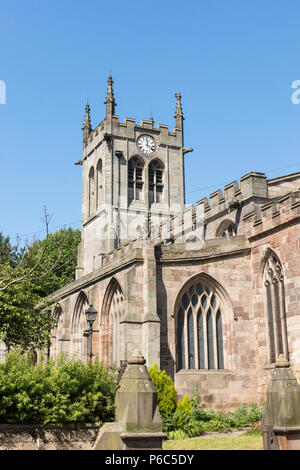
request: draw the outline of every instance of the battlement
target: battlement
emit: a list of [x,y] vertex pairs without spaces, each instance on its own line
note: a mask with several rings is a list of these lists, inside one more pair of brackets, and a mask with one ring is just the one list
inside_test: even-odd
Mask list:
[[173,145],[179,147],[181,146],[181,130],[174,128],[174,132],[170,131],[168,126],[163,124],[159,124],[154,128],[154,120],[143,120],[138,124],[134,118],[125,117],[123,122],[119,122],[119,116],[113,114],[112,119],[111,127],[107,124],[106,120],[101,121],[95,129],[91,130],[88,135],[85,147],[85,154],[87,154],[102,140],[111,134],[116,137],[127,138],[135,141],[137,133],[146,131],[158,136],[159,134],[161,143],[168,145]]
[[102,255],[102,266],[104,266],[116,260],[119,260],[127,255],[132,253],[134,250],[143,248],[142,247],[142,242],[140,238],[139,239],[131,240],[122,244],[121,246],[111,251],[104,255]]
[[258,208],[245,215],[243,218],[245,235],[249,237],[254,236],[273,228],[274,227],[289,222],[299,216],[300,216],[300,191],[293,191],[279,198],[275,198]]
[[276,199],[268,199],[268,190],[266,177],[264,173],[250,172],[242,177],[239,186],[237,180],[226,185],[223,192],[219,189],[215,191],[207,199],[206,197],[198,201],[195,206],[191,205],[182,212],[174,215],[160,224],[151,228],[150,238],[157,241],[157,243],[165,243],[178,239],[189,240],[192,231],[200,238],[203,236],[202,230],[209,222],[210,218],[227,213],[242,207],[245,202],[251,198],[256,202],[261,203],[260,210],[256,203],[255,209],[243,217],[243,222],[254,227],[263,223],[263,221],[269,218],[273,219],[291,210],[300,208],[300,191],[295,191]]
[[239,186],[237,181],[233,181],[225,186],[223,191],[219,189],[210,194],[209,199],[206,197],[200,200],[196,203],[196,207],[198,208],[202,207],[206,218],[208,218],[226,210],[239,207],[242,202],[250,198],[254,198],[267,199],[268,195],[267,181],[264,173],[251,172],[241,177],[240,186]]
[[139,238],[122,244],[119,248],[115,249],[103,256],[102,263],[104,265],[122,257],[136,249],[142,248],[142,238],[150,239],[156,244],[186,243],[195,239],[200,242],[204,240],[204,229],[213,215],[242,207],[242,202],[250,198],[258,198],[260,205],[255,204],[254,209],[242,217],[244,235],[249,237],[277,225],[279,220],[283,223],[300,214],[300,190],[291,192],[280,198],[268,200],[265,196],[265,187],[266,179],[264,174],[252,172],[241,178],[240,186],[234,181],[226,185],[223,193],[220,189],[212,193],[209,198],[203,198],[194,205],[187,206],[183,212],[172,215],[159,224],[152,226],[149,233],[141,233]]
[[154,127],[154,122],[152,119],[148,120],[142,120],[138,124],[134,118],[125,117],[123,122],[119,122],[119,116],[115,115],[112,117],[113,127],[114,128],[117,126],[122,128],[133,129],[138,131],[141,130],[153,131],[158,134],[164,134],[170,136],[176,137],[176,127],[173,132],[169,131],[168,125],[162,124],[158,124],[157,127]]

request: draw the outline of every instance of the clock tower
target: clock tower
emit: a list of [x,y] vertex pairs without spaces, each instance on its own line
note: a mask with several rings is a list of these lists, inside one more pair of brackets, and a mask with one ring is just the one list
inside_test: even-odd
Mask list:
[[121,123],[115,112],[116,103],[114,95],[112,76],[108,80],[108,88],[105,102],[106,108],[105,118],[93,130],[90,118],[90,108],[87,104],[83,128],[83,158],[75,164],[82,164],[82,240],[79,247],[77,278],[94,271],[100,267],[102,255],[118,247],[123,243],[140,237],[149,238],[150,229],[172,215],[183,211],[185,202],[184,189],[184,154],[192,149],[185,149],[183,145],[183,117],[180,92],[176,94],[175,128],[171,132],[166,125],[159,124],[155,128],[153,118],[136,123],[135,119],[127,118]]

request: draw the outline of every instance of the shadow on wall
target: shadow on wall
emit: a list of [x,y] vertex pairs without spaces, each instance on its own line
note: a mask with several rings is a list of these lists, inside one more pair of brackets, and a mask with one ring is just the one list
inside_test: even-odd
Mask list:
[[168,316],[167,313],[167,291],[162,281],[162,270],[161,266],[157,264],[156,286],[157,290],[157,313],[161,323],[160,328],[160,368],[165,370],[166,372],[172,379],[174,382],[175,374],[175,361],[169,348]]

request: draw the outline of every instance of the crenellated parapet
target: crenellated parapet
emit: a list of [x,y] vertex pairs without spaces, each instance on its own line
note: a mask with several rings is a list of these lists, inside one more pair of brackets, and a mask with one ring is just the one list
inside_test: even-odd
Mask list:
[[142,248],[142,241],[139,237],[138,239],[132,240],[129,241],[122,244],[117,248],[113,250],[112,250],[106,254],[102,255],[102,266],[104,266],[115,261],[117,261],[129,254],[137,250]]
[[267,199],[267,181],[264,173],[250,172],[242,177],[239,185],[237,181],[233,181],[225,186],[223,191],[219,189],[210,194],[209,199],[206,197],[200,200],[196,204],[196,210],[203,211],[206,220],[225,211],[230,211],[239,207],[244,202],[250,199]]
[[[197,203],[196,208],[192,205],[188,207],[181,213],[176,214],[165,220],[161,224],[153,226],[147,235],[141,234],[140,238],[123,243],[119,248],[111,251],[102,257],[102,266],[120,259],[136,250],[143,248],[143,239],[150,239],[156,245],[162,244],[167,245],[173,243],[187,243],[195,238],[200,242],[204,240],[204,229],[207,224],[207,214],[211,209],[206,198]],[[276,200],[272,200],[260,206],[255,206],[255,209],[244,215],[242,219],[244,235],[248,238],[255,236],[272,228],[290,221],[300,216],[300,191],[294,191]],[[212,194],[219,196],[218,192]],[[237,186],[235,185],[235,191],[237,191]]]
[[135,119],[131,118],[125,117],[123,122],[120,122],[118,115],[113,115],[110,123],[105,120],[101,121],[95,129],[90,129],[84,141],[84,153],[86,157],[92,150],[104,140],[109,141],[111,136],[118,137],[121,139],[128,139],[134,141],[136,140],[138,134],[146,132],[154,135],[158,140],[159,145],[171,146],[180,148],[182,145],[182,130],[175,128],[174,131],[170,131],[168,126],[163,124],[158,124],[158,126],[154,127],[154,120],[143,120],[138,124]]
[[[256,203],[263,204],[268,201],[267,194],[267,183],[266,176],[262,173],[252,172],[241,177],[240,186],[236,180],[226,185],[223,190],[219,189],[210,194],[209,198],[205,197],[198,201],[195,206],[192,205],[186,208],[183,212],[173,215],[167,220],[158,225],[151,228],[151,238],[155,240],[159,243],[180,239],[184,241],[188,240],[192,231],[201,241],[204,237],[204,228],[211,222],[225,215],[233,213],[240,209],[250,201]],[[214,235],[209,236],[213,239]]]
[[192,204],[186,208],[183,212],[172,215],[168,219],[164,220],[161,224],[152,226],[149,236],[154,242],[158,244],[163,243],[169,243],[178,240],[183,241],[181,240],[187,238],[190,233],[195,231],[198,227],[203,227],[204,221],[203,214],[198,209],[198,213],[195,208]]
[[275,198],[248,213],[243,217],[244,229],[245,234],[248,238],[259,235],[260,233],[265,232],[281,225],[286,224],[300,217],[300,191],[293,191],[279,198]]
[[[219,189],[211,194],[208,198],[204,198],[198,201],[195,206],[192,205],[186,208],[183,212],[173,215],[162,223],[151,228],[150,237],[158,243],[166,243],[178,240],[182,242],[188,240],[191,232],[202,240],[204,237],[203,229],[210,224],[215,223],[225,217],[229,218],[239,210],[241,211],[241,218],[240,223],[244,227],[240,234],[244,233],[245,235],[265,230],[289,218],[296,217],[300,204],[300,191],[293,191],[279,198],[267,198],[268,190],[266,176],[262,173],[251,172],[241,178],[239,186],[237,181],[233,181],[225,186],[223,191]],[[214,238],[215,235],[211,235],[207,238]]]

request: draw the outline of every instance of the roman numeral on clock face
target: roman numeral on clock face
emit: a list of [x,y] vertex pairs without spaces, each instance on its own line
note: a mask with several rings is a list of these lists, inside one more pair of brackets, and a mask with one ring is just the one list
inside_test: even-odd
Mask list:
[[146,135],[141,135],[137,140],[137,145],[138,147],[143,153],[148,154],[154,152],[155,148],[155,143],[154,139],[150,136]]

